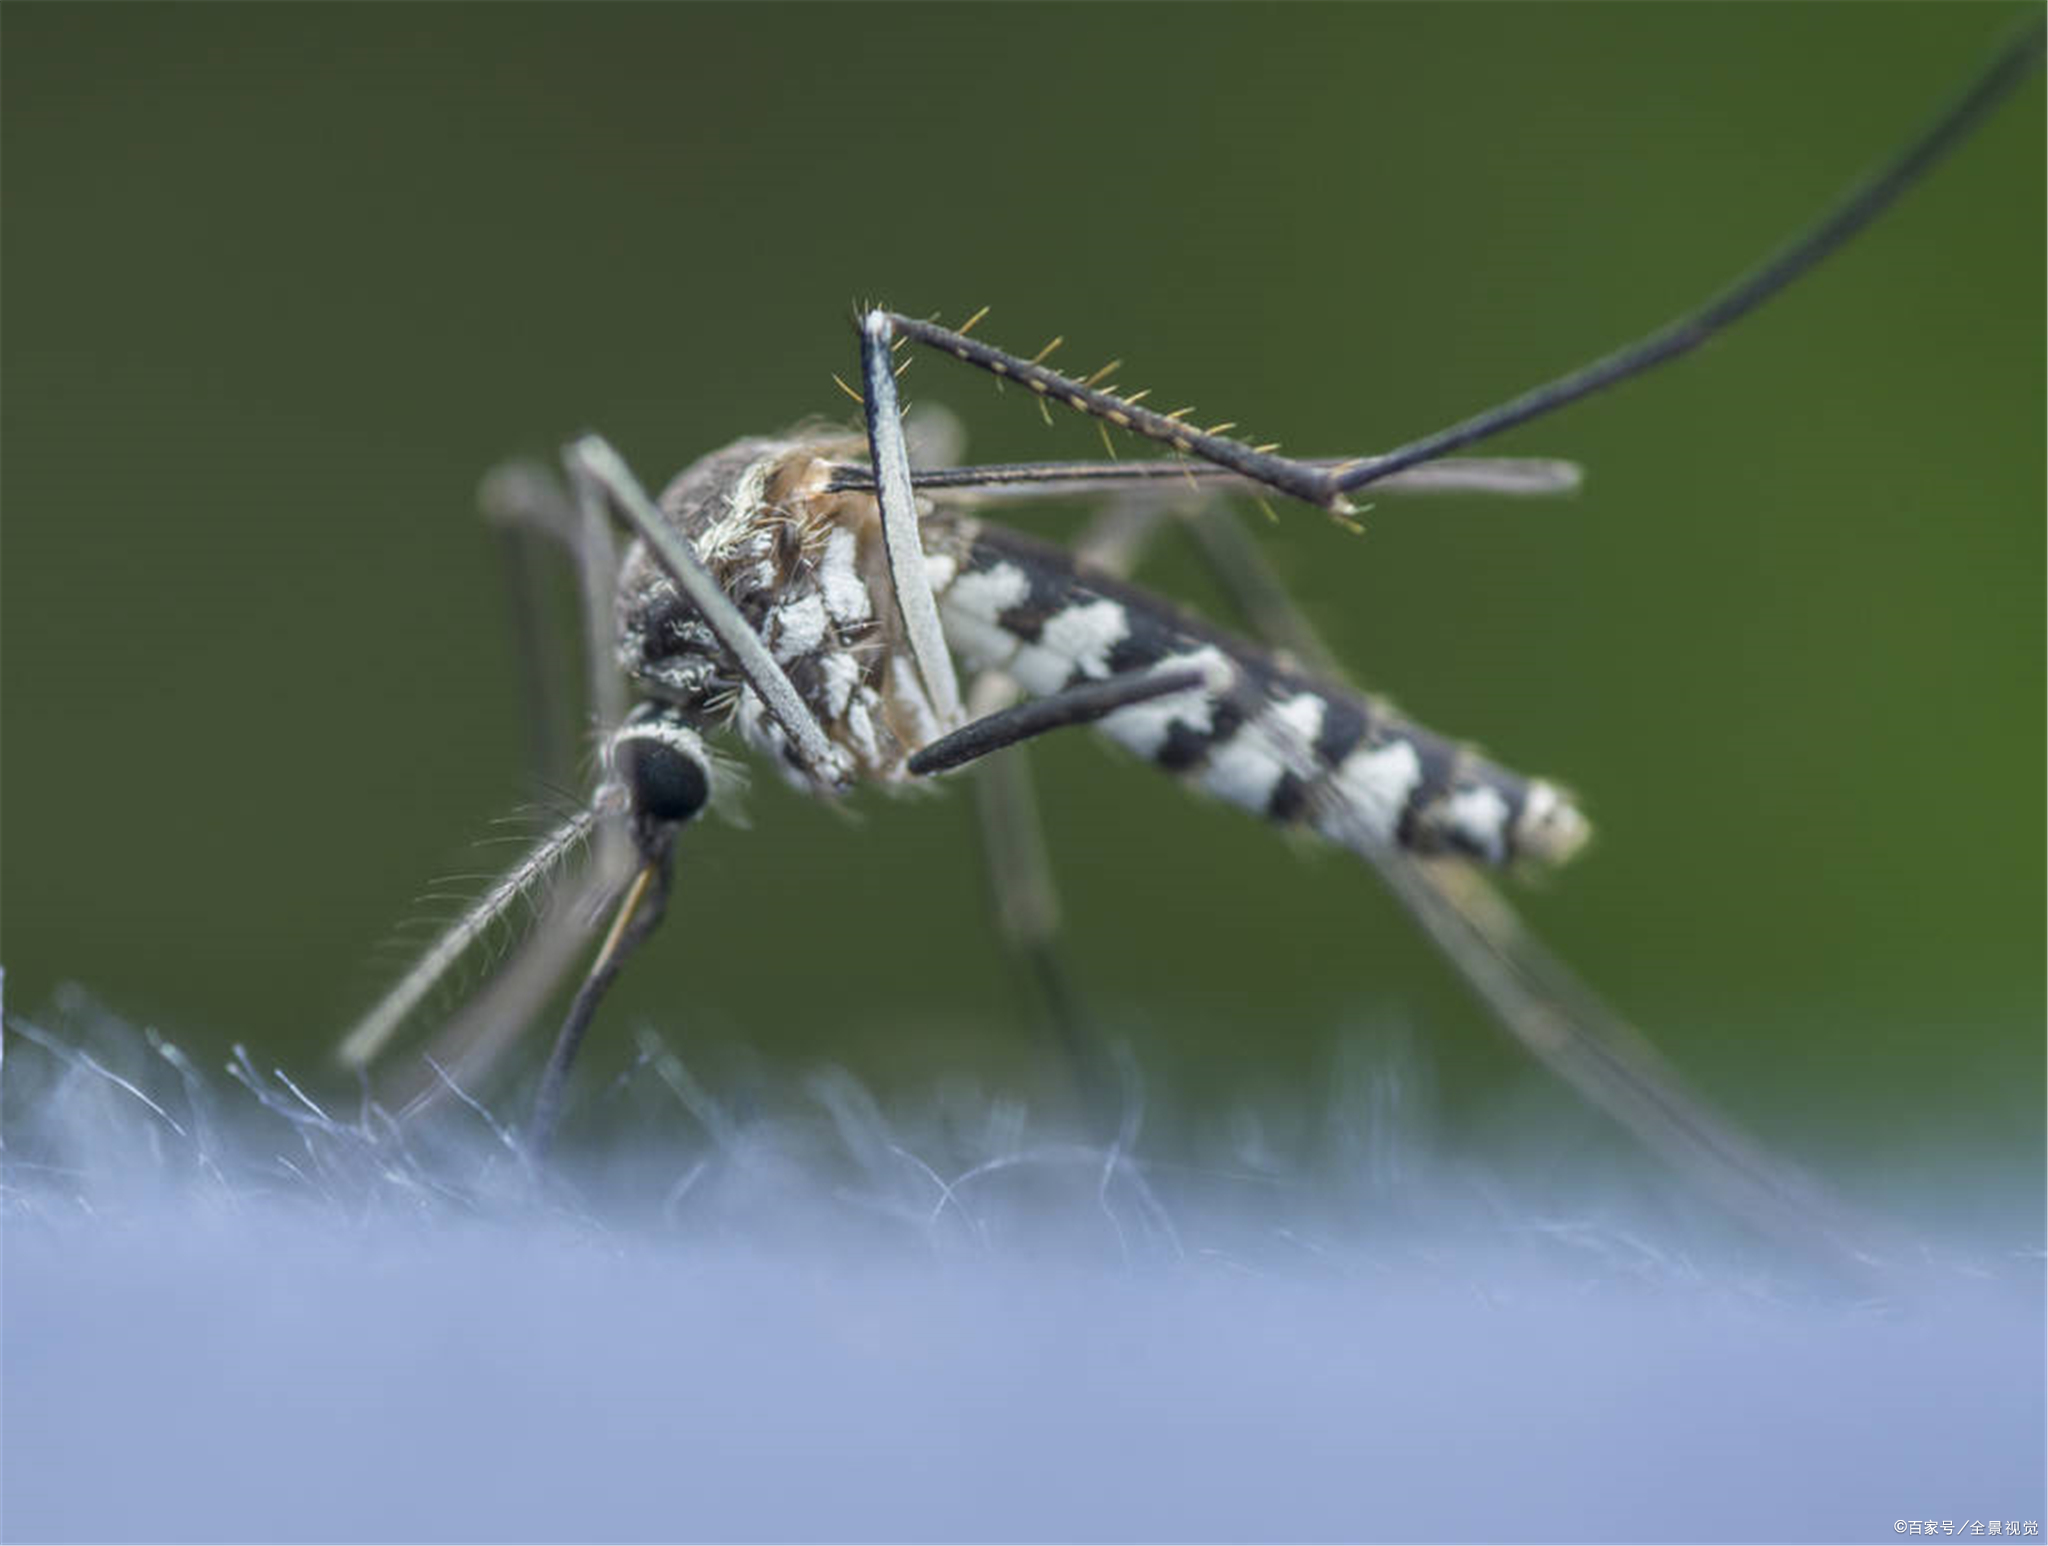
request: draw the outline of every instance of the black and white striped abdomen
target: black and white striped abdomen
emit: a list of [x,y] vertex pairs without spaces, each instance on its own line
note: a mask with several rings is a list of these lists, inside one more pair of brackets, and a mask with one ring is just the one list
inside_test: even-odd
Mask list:
[[1075,569],[1066,551],[1002,529],[958,519],[928,544],[948,643],[968,666],[1003,671],[1034,695],[1131,671],[1201,667],[1211,684],[1118,710],[1098,727],[1116,742],[1219,798],[1285,825],[1306,825],[1332,841],[1363,851],[1398,846],[1425,853],[1456,853],[1497,865],[1522,857],[1554,862],[1569,857],[1587,835],[1585,821],[1556,787],[1512,773],[1350,691],[1285,668],[1269,654],[1133,587]]

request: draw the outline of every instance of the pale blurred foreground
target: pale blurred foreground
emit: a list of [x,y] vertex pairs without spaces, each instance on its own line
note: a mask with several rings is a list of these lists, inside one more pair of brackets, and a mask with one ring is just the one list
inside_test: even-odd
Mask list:
[[377,1110],[308,1100],[254,1064],[232,1083],[77,1001],[57,1021],[15,1022],[6,1047],[0,1531],[9,1539],[1826,1539],[1896,1539],[1905,1521],[2043,1521],[2043,1340],[2039,1236],[1929,1251],[1899,1291],[1871,1300],[1822,1285],[1723,1236],[1653,1188],[1479,1174],[1429,1141],[1425,1079],[1384,1050],[1342,1058],[1318,1114],[1284,1143],[1243,1115],[1211,1149],[1153,1161],[1134,1104],[1122,1146],[1042,1135],[1015,1105],[956,1088],[913,1116],[885,1116],[850,1077],[826,1072],[773,1099],[715,1100],[659,1049],[592,1103],[609,1136],[542,1182],[481,1112],[455,1098],[401,1133]]

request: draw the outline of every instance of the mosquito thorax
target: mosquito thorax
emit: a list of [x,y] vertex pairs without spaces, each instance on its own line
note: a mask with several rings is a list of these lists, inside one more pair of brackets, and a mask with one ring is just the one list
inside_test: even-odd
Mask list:
[[887,592],[887,560],[874,496],[832,488],[832,467],[861,446],[826,434],[743,440],[699,460],[673,480],[658,500],[662,515],[692,543],[703,564],[781,666],[844,765],[822,770],[805,764],[702,616],[640,542],[629,549],[621,569],[617,601],[619,662],[639,691],[679,710],[689,722],[709,731],[730,722],[751,745],[800,786],[815,792],[859,778],[899,780],[908,750],[938,734],[937,721],[913,672],[905,672],[898,620],[873,599]]

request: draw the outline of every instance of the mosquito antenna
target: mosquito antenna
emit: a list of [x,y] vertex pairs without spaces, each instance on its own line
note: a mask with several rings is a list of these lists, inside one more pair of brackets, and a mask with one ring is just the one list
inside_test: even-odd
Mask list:
[[344,1067],[364,1068],[447,972],[508,908],[543,880],[568,853],[584,840],[601,814],[595,801],[548,834],[441,935],[413,967],[342,1039],[336,1054]]
[[1827,213],[1703,305],[1637,341],[1463,421],[1365,461],[1331,479],[1332,489],[1344,493],[1498,434],[1657,367],[1689,351],[1781,291],[1864,229],[1965,139],[2040,63],[2048,21],[2038,16],[2003,47],[1985,70],[1910,143],[1846,192]]

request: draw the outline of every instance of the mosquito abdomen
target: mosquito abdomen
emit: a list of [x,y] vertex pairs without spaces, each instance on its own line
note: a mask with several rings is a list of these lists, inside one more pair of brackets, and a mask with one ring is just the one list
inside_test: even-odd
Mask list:
[[1428,854],[1456,854],[1496,866],[1522,859],[1561,863],[1583,843],[1589,828],[1568,797],[1553,785],[1508,771],[1346,688],[1299,673],[1273,654],[1115,579],[1077,570],[1065,551],[1006,530],[959,519],[933,547],[941,611],[950,645],[977,669],[1000,669],[1034,695],[1130,672],[1199,668],[1206,684],[1122,708],[1102,719],[1099,730],[1126,748],[1220,799],[1285,826],[1303,826],[1361,853],[1397,847]]

